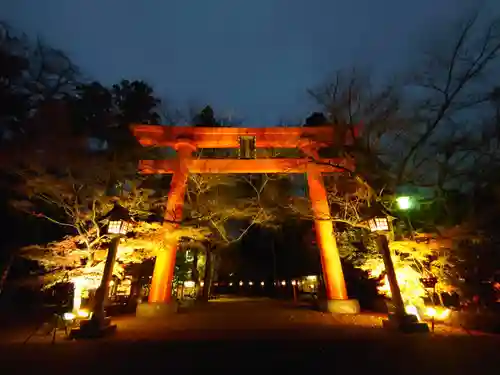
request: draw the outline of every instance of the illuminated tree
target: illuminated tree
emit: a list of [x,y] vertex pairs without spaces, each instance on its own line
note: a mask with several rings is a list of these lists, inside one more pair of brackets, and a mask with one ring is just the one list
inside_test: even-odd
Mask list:
[[[337,156],[350,155],[356,159],[356,171],[345,171],[368,185],[378,197],[382,190],[392,195],[396,188],[407,184],[432,188],[436,200],[443,204],[446,191],[457,186],[470,187],[470,176],[476,174],[479,165],[487,165],[497,158],[497,148],[493,144],[497,138],[494,130],[496,81],[483,79],[496,73],[500,49],[499,18],[485,20],[475,13],[465,18],[454,30],[440,33],[445,36],[428,46],[409,78],[383,86],[374,86],[368,74],[358,70],[340,71],[329,82],[309,92],[322,107],[325,120],[334,126],[337,134],[338,144],[331,152]],[[309,122],[317,122],[318,116],[309,117]],[[343,142],[346,136],[352,141],[344,146]],[[356,133],[356,126],[360,127],[360,132]]]
[[[340,71],[329,82],[309,92],[322,107],[323,113],[315,112],[307,119],[305,127],[329,124],[335,127],[335,146],[328,150],[322,150],[320,157],[353,157],[356,161],[356,168],[351,171],[339,166],[345,173],[327,179],[333,221],[337,223],[339,233],[339,244],[348,258],[356,250],[353,238],[359,238],[363,225],[363,209],[377,202],[391,209],[396,190],[403,185],[430,187],[434,193],[436,212],[443,211],[450,202],[448,191],[456,186],[466,189],[471,187],[470,176],[476,174],[479,166],[488,170],[498,159],[494,128],[496,80],[483,80],[493,76],[497,70],[500,48],[499,19],[491,19],[485,23],[476,13],[459,24],[455,34],[441,33],[447,36],[429,47],[409,79],[384,85],[373,85],[369,75],[358,70]],[[432,265],[447,264],[441,268],[450,271],[450,254],[441,257],[435,249],[426,250],[414,243],[408,243],[397,252],[407,254],[404,259],[413,259],[411,268],[418,273],[435,271],[443,282],[450,282],[449,276],[438,272]],[[311,217],[305,202],[296,202],[293,208],[307,217]],[[421,217],[428,228],[431,222],[437,233],[438,217]],[[369,252],[364,258],[365,262],[375,262]],[[395,241],[393,246],[402,246],[403,242]],[[417,262],[425,265],[424,269],[416,267]],[[356,132],[359,125],[361,132]]]
[[[39,136],[40,128],[36,126],[35,119],[38,115],[43,104],[55,100],[62,99],[72,92],[79,76],[77,67],[71,61],[66,54],[45,44],[41,39],[31,40],[25,35],[15,31],[5,23],[0,23],[0,100],[2,104],[0,110],[0,166],[4,169],[11,166],[15,161],[17,155],[31,149]],[[23,220],[6,205],[2,209],[2,214],[7,224],[4,228],[5,233],[0,256],[0,292],[7,275],[11,264],[15,257],[15,250],[27,240],[37,230],[30,225],[33,221]],[[1,175],[2,183],[0,187],[5,202],[11,197],[10,185],[13,179],[2,170]],[[25,226],[22,237],[17,232],[16,227],[21,225]],[[50,127],[56,127],[58,122],[54,121]]]
[[[273,220],[270,211],[261,206],[258,199],[241,194],[241,186],[246,181],[230,176],[191,176],[184,215],[178,228],[166,230],[162,223],[164,198],[168,186],[155,179],[147,180],[136,175],[136,167],[133,163],[110,161],[106,158],[107,154],[96,153],[74,148],[74,153],[66,152],[64,164],[49,158],[31,162],[18,174],[21,180],[20,191],[27,198],[14,201],[16,207],[39,218],[47,220],[66,229],[69,237],[45,246],[31,246],[23,251],[24,256],[40,261],[57,276],[67,274],[70,267],[76,275],[84,269],[95,267],[100,262],[99,251],[107,247],[108,237],[104,232],[105,216],[116,201],[128,209],[137,222],[133,233],[120,247],[118,262],[138,261],[155,256],[172,239],[181,242],[187,240],[204,244],[208,269],[206,282],[209,287],[216,257],[224,247],[242,237],[251,226]],[[243,231],[235,234],[241,226],[246,227]],[[65,261],[60,254],[67,254]]]
[[[44,267],[45,272],[40,278],[44,287],[49,287],[59,282],[66,280],[70,281],[76,278],[84,276],[93,280],[97,286],[102,276],[102,271],[106,256],[109,239],[105,234],[98,241],[94,240],[93,247],[89,248],[87,244],[88,240],[86,236],[74,235],[67,235],[63,239],[45,244],[27,246],[21,249],[20,256],[37,262]],[[116,275],[123,276],[125,266],[134,263],[141,263],[145,260],[153,258],[166,242],[174,238],[177,240],[186,239],[197,241],[203,241],[209,234],[208,229],[190,226],[183,226],[173,231],[166,232],[161,223],[155,222],[151,223],[139,221],[134,224],[132,231],[121,242],[118,249],[117,260],[114,271]]]
[[244,177],[231,175],[191,175],[189,180],[188,191],[184,208],[185,212],[184,222],[195,222],[200,226],[208,229],[210,233],[202,243],[205,256],[203,298],[208,299],[212,282],[214,278],[220,258],[231,243],[237,242],[255,225],[268,225],[276,219],[271,208],[264,205],[261,195],[264,191],[266,183],[258,185]]

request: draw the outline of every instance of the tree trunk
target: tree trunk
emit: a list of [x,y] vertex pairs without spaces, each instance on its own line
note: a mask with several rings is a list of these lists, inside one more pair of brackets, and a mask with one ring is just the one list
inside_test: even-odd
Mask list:
[[212,251],[211,245],[207,245],[206,250],[206,260],[205,265],[204,282],[202,296],[202,301],[208,301],[209,299],[211,288],[213,270],[213,266]]
[[195,298],[199,298],[200,295],[202,291],[200,288],[200,279],[199,281],[200,276],[198,270],[198,262],[199,254],[197,249],[196,249],[194,250],[193,251],[193,260],[191,266],[191,278],[194,282],[195,284],[195,288],[192,297]]
[[131,308],[135,308],[139,301],[138,302],[140,291],[140,286],[139,279],[135,277],[134,276],[131,283],[131,287],[129,297],[127,302],[127,306]]
[[220,257],[217,252],[212,255],[212,275],[211,279],[212,283],[212,287],[218,280],[218,272],[220,265]]
[[12,253],[9,257],[6,262],[1,269],[0,280],[0,294],[1,296],[6,281],[15,257],[14,253]]
[[191,278],[195,283],[197,287],[199,283],[199,275],[197,265],[198,267],[198,250],[192,250],[193,252],[193,259],[191,267]]

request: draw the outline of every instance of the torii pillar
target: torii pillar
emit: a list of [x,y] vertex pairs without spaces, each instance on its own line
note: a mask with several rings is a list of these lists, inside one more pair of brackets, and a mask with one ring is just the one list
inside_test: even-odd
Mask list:
[[323,310],[335,313],[358,313],[360,308],[357,300],[348,299],[340,256],[334,232],[333,223],[327,198],[327,194],[321,173],[313,163],[308,166],[307,178],[309,194],[316,232],[317,242],[319,246],[324,284],[326,295],[326,300],[319,300],[325,305],[319,307]]
[[[164,226],[167,231],[176,228],[181,220],[187,181],[189,173],[219,173],[223,174],[246,173],[306,173],[312,209],[321,259],[326,297],[322,309],[336,313],[359,313],[359,305],[356,300],[348,299],[341,263],[322,174],[341,171],[335,165],[343,164],[347,160],[320,159],[316,152],[324,138],[331,138],[331,129],[325,127],[321,128],[212,128],[170,127],[146,125],[133,126],[134,134],[144,146],[158,145],[175,147],[178,157],[173,160],[142,160],[139,165],[140,171],[145,174],[168,173],[173,175],[166,205]],[[176,311],[177,306],[172,299],[172,283],[174,274],[177,246],[177,241],[171,238],[157,254],[148,303],[138,305],[137,316],[159,316]],[[192,153],[198,148],[238,148],[240,136],[256,137],[256,148],[273,147],[293,148],[299,146],[309,158],[285,159],[272,158],[260,159],[192,159]],[[311,157],[320,162],[311,162]]]
[[[323,310],[335,313],[347,313],[352,314],[359,313],[360,307],[357,300],[349,299],[345,283],[340,256],[334,230],[333,222],[323,178],[322,173],[322,166],[310,161],[307,165],[307,179],[309,195],[314,222],[317,242],[319,246],[324,285],[326,294],[326,300],[319,300],[324,305],[319,307]],[[299,148],[313,160],[321,160],[318,154],[318,149],[316,144],[309,142],[299,142]]]
[[[148,300],[148,304],[138,304],[137,316],[152,316],[163,315],[177,311],[176,303],[172,303],[172,288],[178,242],[176,239],[168,239],[165,243],[163,248],[157,252]],[[189,173],[188,164],[192,157],[192,153],[196,150],[196,146],[188,139],[179,139],[176,143],[174,147],[177,153],[175,169],[173,172],[165,209],[163,226],[165,231],[173,230],[177,228],[182,220],[184,203],[188,177]]]

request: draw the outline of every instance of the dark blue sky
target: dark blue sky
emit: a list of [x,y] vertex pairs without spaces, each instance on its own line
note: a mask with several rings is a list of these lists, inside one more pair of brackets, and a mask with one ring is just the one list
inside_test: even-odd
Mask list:
[[[369,67],[381,74],[390,74],[406,67],[412,59],[412,50],[432,35],[432,31],[441,21],[449,21],[470,5],[478,4],[481,0],[283,0],[5,0],[0,3],[0,16],[13,26],[32,35],[39,34],[51,45],[66,51],[87,76],[110,84],[123,78],[148,80],[161,96],[173,100],[175,106],[202,105],[210,103],[220,115],[234,115],[241,118],[249,125],[271,125],[281,120],[302,119],[313,106],[304,90],[320,82],[335,70],[355,65]],[[500,0],[483,0],[490,9],[500,12]]]

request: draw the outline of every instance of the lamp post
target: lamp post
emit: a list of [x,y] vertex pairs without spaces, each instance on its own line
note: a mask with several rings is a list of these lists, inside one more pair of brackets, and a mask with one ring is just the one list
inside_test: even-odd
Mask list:
[[[431,276],[429,277],[421,278],[420,280],[422,284],[423,284],[425,288],[432,291],[432,296],[431,300],[434,306],[435,304],[434,299],[436,292],[436,287],[437,281],[438,281],[436,277]],[[435,312],[431,316],[431,331],[434,332],[435,330]],[[433,312],[435,311],[434,307],[432,310]]]
[[119,243],[122,237],[129,231],[130,223],[130,216],[127,209],[115,202],[114,208],[107,214],[108,221],[107,232],[111,237],[106,260],[100,285],[97,289],[95,295],[94,303],[90,320],[81,323],[80,332],[80,336],[97,337],[101,336],[109,331],[113,331],[117,327],[111,325],[110,319],[105,316],[105,308],[109,293],[109,288],[112,278]]
[[418,318],[414,315],[408,314],[406,311],[397,279],[386,234],[390,231],[388,215],[379,215],[371,218],[367,222],[371,231],[377,234],[377,242],[378,248],[382,256],[389,284],[391,292],[391,298],[395,309],[393,313],[389,313],[389,319],[383,322],[384,327],[410,333],[411,332],[429,332],[427,324],[418,322]]
[[404,211],[409,210],[412,208],[413,204],[412,200],[410,196],[401,196],[395,199],[399,209]]
[[409,213],[409,211],[413,209],[414,207],[414,199],[411,198],[413,197],[407,196],[400,196],[396,198],[396,203],[399,210],[404,212],[404,215],[406,219],[410,233],[410,237],[413,241],[414,237],[414,232]]
[[296,280],[292,280],[291,282],[293,295],[293,300],[296,305],[298,303],[297,288],[297,282]]

